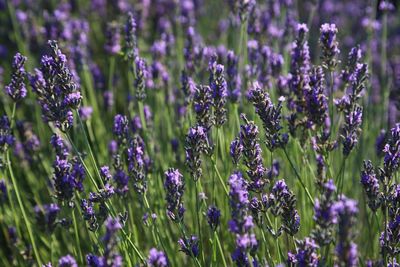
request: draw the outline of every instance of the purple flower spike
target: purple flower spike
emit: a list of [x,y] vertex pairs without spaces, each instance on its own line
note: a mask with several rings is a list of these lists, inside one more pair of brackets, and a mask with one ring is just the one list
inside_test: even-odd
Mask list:
[[159,251],[155,248],[151,248],[149,252],[149,256],[147,262],[149,266],[150,267],[167,267],[169,266],[169,262],[167,257],[165,253],[163,251]]
[[24,65],[27,59],[28,58],[23,56],[19,53],[17,53],[14,57],[12,65],[12,74],[11,81],[9,85],[5,86],[5,90],[6,92],[14,102],[16,102],[26,97],[27,93],[27,90],[25,86],[24,79],[25,81],[26,72],[24,68]]

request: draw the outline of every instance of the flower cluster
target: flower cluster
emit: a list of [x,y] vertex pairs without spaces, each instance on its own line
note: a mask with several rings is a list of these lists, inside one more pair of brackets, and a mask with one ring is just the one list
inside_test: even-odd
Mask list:
[[185,209],[183,205],[183,199],[182,201],[184,190],[184,186],[185,186],[182,174],[176,169],[170,169],[165,172],[164,188],[166,192],[167,210],[167,214],[169,218],[173,221],[179,222],[183,220]]
[[34,92],[36,93],[38,101],[42,109],[42,115],[45,122],[54,122],[56,126],[63,131],[66,131],[72,127],[73,123],[73,114],[72,110],[78,109],[82,100],[82,96],[78,87],[70,70],[67,66],[67,58],[58,47],[57,42],[53,41],[49,41],[49,45],[51,49],[52,53],[50,56],[44,55],[41,60],[41,65],[40,69],[35,69],[35,73],[29,75],[30,83]]
[[234,172],[229,178],[229,184],[230,188],[229,197],[229,201],[231,209],[231,216],[232,218],[229,222],[230,231],[236,234],[236,248],[232,255],[232,260],[239,266],[246,266],[250,264],[249,262],[248,253],[252,254],[255,252],[258,246],[258,242],[255,236],[251,231],[254,225],[252,216],[248,214],[249,212],[248,208],[249,204],[249,200],[246,180],[245,180],[240,172]]
[[24,56],[19,53],[17,53],[14,57],[14,59],[12,65],[13,70],[10,84],[6,86],[5,85],[5,90],[12,100],[16,102],[26,97],[27,93],[27,90],[25,86],[24,79],[25,81],[26,72],[24,68],[24,65],[27,59],[28,58]]
[[59,135],[54,134],[51,139],[51,143],[56,154],[56,158],[53,163],[53,178],[54,186],[56,197],[59,201],[65,201],[68,205],[72,205],[71,201],[73,197],[75,190],[82,191],[83,189],[83,180],[86,174],[84,169],[82,165],[76,157],[71,160],[68,159],[69,154],[68,149],[63,139]]
[[255,107],[256,111],[260,118],[263,123],[263,127],[265,131],[266,139],[266,144],[269,150],[272,151],[279,147],[283,146],[287,143],[288,139],[286,135],[281,135],[280,130],[282,129],[281,122],[281,115],[282,103],[280,100],[277,106],[273,104],[267,92],[263,90],[258,82],[255,82],[248,92],[248,97]]

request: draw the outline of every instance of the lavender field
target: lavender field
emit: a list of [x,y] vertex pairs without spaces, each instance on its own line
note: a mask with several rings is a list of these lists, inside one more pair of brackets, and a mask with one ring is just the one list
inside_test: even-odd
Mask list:
[[167,266],[241,266],[250,267],[273,266],[400,266],[400,0],[15,0],[0,0],[0,266],[74,267]]

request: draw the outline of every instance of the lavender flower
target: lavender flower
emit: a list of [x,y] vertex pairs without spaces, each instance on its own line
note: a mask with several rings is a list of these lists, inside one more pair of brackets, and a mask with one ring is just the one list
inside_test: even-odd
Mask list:
[[60,211],[59,205],[51,203],[53,204],[48,204],[41,206],[35,206],[34,210],[35,212],[35,216],[37,224],[41,229],[42,230],[51,233],[53,232],[57,224],[57,216]]
[[216,231],[217,227],[219,226],[220,222],[221,211],[215,206],[210,206],[207,211],[207,220],[210,227],[213,231]]
[[358,142],[358,137],[361,130],[360,128],[362,123],[362,117],[363,111],[362,107],[358,106],[354,110],[349,113],[345,115],[345,119],[344,128],[343,126],[341,137],[343,141],[343,155],[348,156]]
[[190,103],[192,100],[196,91],[196,87],[194,82],[192,78],[188,76],[187,72],[184,69],[181,74],[181,78],[180,79],[182,87],[181,86],[184,95],[185,97],[185,103],[186,105]]
[[249,90],[248,97],[249,101],[251,101],[255,107],[256,111],[263,123],[263,127],[265,131],[266,139],[266,144],[269,150],[272,151],[279,147],[281,147],[285,145],[287,141],[287,137],[281,135],[280,131],[282,128],[280,121],[281,117],[282,102],[280,100],[277,106],[274,105],[269,97],[268,93],[261,89],[260,83],[255,82]]
[[5,86],[5,91],[10,97],[14,102],[16,102],[26,97],[27,93],[27,90],[24,83],[26,72],[24,68],[24,65],[27,59],[28,58],[23,56],[19,53],[17,53],[14,57],[14,59],[12,65],[12,74],[11,81],[9,85]]
[[123,115],[117,114],[114,118],[113,132],[116,137],[117,137],[118,143],[119,144],[125,144],[127,141],[128,143],[129,129],[129,122],[127,117]]
[[42,57],[40,70],[35,69],[35,74],[29,75],[29,79],[34,92],[36,93],[38,101],[42,108],[42,115],[45,122],[54,122],[56,126],[62,131],[66,131],[72,127],[73,121],[73,115],[72,110],[79,108],[82,98],[81,94],[77,85],[74,80],[71,70],[67,66],[67,61],[66,57],[61,51],[55,41],[48,41],[52,51],[51,57],[46,55]]
[[78,267],[78,265],[75,259],[70,255],[68,255],[61,257],[58,261],[58,266],[61,267]]
[[211,88],[208,86],[199,85],[195,90],[193,103],[194,111],[196,114],[196,119],[198,124],[202,126],[206,129],[210,129],[214,122],[214,119],[211,112],[212,112],[212,104],[213,106],[212,93]]
[[298,232],[300,225],[300,216],[296,208],[296,198],[294,194],[290,190],[286,184],[284,180],[280,180],[275,183],[272,189],[272,191],[269,198],[270,200],[271,211],[274,216],[281,216],[282,220],[282,229],[292,236]]
[[145,152],[144,141],[138,136],[136,136],[130,140],[129,145],[127,149],[127,154],[128,172],[134,183],[134,188],[138,194],[144,194],[147,190],[147,182],[145,170]]
[[181,249],[179,249],[187,255],[193,257],[198,257],[199,253],[199,241],[197,237],[193,235],[192,235],[188,238],[182,238],[178,240],[178,243]]
[[233,51],[228,51],[227,56],[227,83],[228,93],[229,97],[233,103],[237,103],[241,95],[241,79],[239,74],[238,76],[238,66],[239,58],[235,55]]
[[186,137],[185,148],[186,154],[186,158],[185,162],[193,179],[196,181],[202,176],[202,172],[201,165],[202,161],[200,157],[202,153],[208,152],[208,149],[206,131],[202,126],[197,126],[190,128],[188,133]]
[[137,44],[136,29],[137,25],[132,13],[130,12],[129,11],[127,20],[125,26],[125,53],[130,60],[135,60],[137,56]]
[[240,172],[234,172],[229,178],[229,184],[230,188],[229,197],[229,201],[231,208],[231,216],[232,218],[229,222],[230,231],[236,234],[236,248],[232,254],[232,260],[239,266],[247,266],[249,262],[247,255],[249,253],[253,254],[259,245],[255,236],[251,231],[254,226],[252,215],[248,215],[249,200],[248,195],[247,184]]
[[307,39],[308,27],[304,24],[297,24],[297,37],[292,49],[291,56],[290,74],[289,87],[291,91],[296,97],[294,104],[297,111],[302,111],[305,105],[304,96],[304,91],[308,89],[310,79],[309,75],[310,65],[310,54]]
[[121,39],[120,32],[120,25],[117,23],[112,22],[107,24],[106,35],[106,42],[104,46],[104,48],[107,53],[111,55],[115,55],[119,53],[121,49],[120,40]]
[[336,247],[335,252],[336,258],[335,262],[335,266],[358,266],[358,258],[357,245],[353,242],[355,233],[353,228],[356,222],[356,217],[358,213],[357,202],[342,196],[338,202],[334,205],[334,209],[338,217],[338,238]]
[[117,267],[121,267],[123,264],[122,257],[116,252],[118,240],[116,234],[118,230],[122,229],[121,223],[116,219],[110,217],[106,220],[105,224],[106,228],[106,232],[102,239],[104,246],[104,251],[103,256],[98,256],[91,254],[86,255],[87,265],[91,267],[108,266]]
[[396,124],[394,128],[391,129],[390,135],[389,135],[387,144],[385,145],[384,152],[385,153],[384,158],[384,162],[383,169],[385,177],[388,177],[388,179],[391,179],[394,173],[397,172],[400,166],[400,124]]
[[148,77],[148,73],[146,63],[144,59],[139,57],[137,57],[135,61],[136,67],[136,74],[135,85],[134,83],[136,90],[136,99],[139,101],[143,101],[146,97],[145,87],[146,83],[146,78]]
[[249,177],[251,182],[248,189],[257,192],[262,190],[265,185],[269,182],[267,178],[267,169],[263,166],[262,157],[262,152],[260,146],[258,142],[258,128],[253,121],[248,121],[245,115],[243,113],[241,116],[246,124],[241,126],[240,137],[240,141],[243,146],[243,153],[245,160],[245,164],[248,169],[246,172]]
[[296,254],[294,254],[290,252],[288,254],[288,264],[296,266],[304,266],[317,267],[319,264],[319,258],[317,252],[318,246],[314,240],[308,237],[307,236],[304,240],[298,241],[297,242],[297,249]]
[[309,82],[310,87],[305,92],[305,98],[307,110],[307,115],[310,123],[314,124],[319,127],[322,127],[328,115],[328,103],[326,95],[324,94],[325,84],[324,74],[321,67],[313,68],[310,77],[310,84]]
[[159,251],[155,248],[151,248],[149,252],[149,256],[147,262],[150,267],[165,267],[169,266],[169,262],[168,259],[166,255],[163,251]]
[[241,143],[239,138],[235,138],[231,143],[230,148],[230,155],[232,158],[233,163],[237,166],[243,154],[243,148],[244,150],[242,143]]
[[210,87],[212,91],[214,111],[215,122],[217,127],[221,127],[225,123],[227,119],[225,104],[226,104],[226,99],[228,95],[227,86],[224,76],[224,66],[216,63],[216,56],[212,56],[209,63],[210,79]]
[[0,179],[0,205],[4,204],[7,200],[8,196],[7,187],[6,183],[4,179]]
[[336,40],[337,28],[335,24],[330,24],[326,23],[322,25],[321,24],[320,33],[320,42],[322,49],[322,54],[323,66],[330,71],[334,70],[338,62],[336,58],[340,51],[338,48],[338,43]]
[[322,185],[321,191],[322,193],[320,199],[315,200],[314,213],[314,220],[316,225],[312,232],[311,236],[317,243],[321,247],[329,244],[333,241],[334,235],[334,226],[337,222],[336,213],[334,209],[335,205],[335,194],[336,188],[332,180],[327,180],[329,181]]
[[364,161],[364,167],[361,173],[361,184],[362,184],[367,195],[368,201],[368,205],[374,213],[378,210],[381,205],[382,197],[380,191],[379,181],[375,173],[374,168],[371,162],[372,161]]
[[184,191],[184,182],[182,174],[180,174],[179,170],[170,168],[167,172],[166,170],[165,174],[164,189],[166,190],[167,212],[168,217],[173,221],[178,222],[182,221],[184,214],[185,210],[182,199]]
[[11,147],[14,145],[15,141],[15,139],[13,135],[12,136],[12,131],[10,122],[7,116],[5,115],[0,117],[0,152],[3,153],[9,148],[7,147]]

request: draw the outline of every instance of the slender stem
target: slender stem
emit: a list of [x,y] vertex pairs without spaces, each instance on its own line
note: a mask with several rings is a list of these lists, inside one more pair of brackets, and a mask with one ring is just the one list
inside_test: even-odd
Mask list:
[[73,221],[74,231],[76,243],[78,247],[77,250],[78,250],[80,262],[83,263],[84,261],[82,252],[81,247],[79,235],[77,224],[76,216],[75,213],[75,209],[73,209],[72,212]]
[[27,216],[22,200],[20,196],[18,187],[12,168],[9,153],[9,149],[6,154],[7,165],[8,167],[13,186],[14,186],[16,197],[22,213],[24,221],[26,225],[30,241],[31,241],[34,254],[37,262],[40,267],[42,264],[37,247],[36,246],[35,239],[34,239],[30,223]]
[[204,252],[203,251],[202,246],[203,248],[202,241],[201,222],[200,211],[199,194],[198,183],[200,183],[199,179],[198,181],[195,181],[195,192],[196,212],[198,232],[200,247],[201,252],[202,256],[203,264],[205,264]]
[[284,153],[289,162],[290,165],[299,181],[301,185],[305,191],[312,205],[313,207],[314,205],[314,201],[308,189],[305,185],[302,179],[293,163],[288,154],[286,150],[286,148],[283,148]]
[[222,186],[223,187],[225,192],[227,196],[229,196],[229,192],[224,182],[222,177],[221,176],[217,167],[214,159],[213,158],[212,156],[211,158],[211,162],[212,160],[213,167]]

